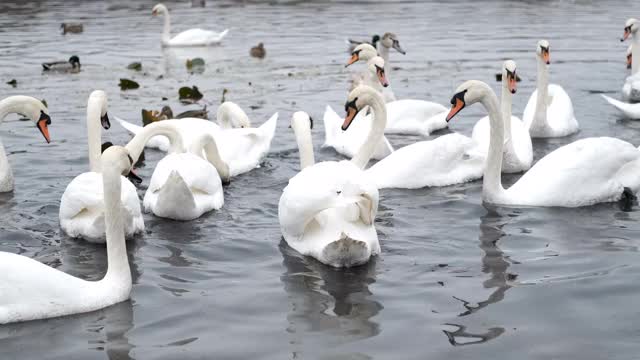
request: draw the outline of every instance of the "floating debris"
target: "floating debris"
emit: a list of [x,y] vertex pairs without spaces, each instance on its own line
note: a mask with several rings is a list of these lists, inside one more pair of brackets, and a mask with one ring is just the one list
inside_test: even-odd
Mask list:
[[127,70],[128,69],[136,71],[140,71],[142,70],[142,66],[141,62],[132,62],[127,66]]
[[17,80],[15,79],[11,79],[11,80],[6,83],[6,84],[10,85],[14,88],[18,87],[17,86]]
[[193,59],[187,59],[186,62],[186,68],[192,73],[203,73],[205,70],[205,61],[201,58],[195,58]]
[[221,100],[221,104],[225,102],[226,100],[226,94],[228,93],[228,89],[227,88],[223,88],[222,96]]
[[203,94],[200,92],[196,86],[191,87],[193,88],[185,87],[181,87],[179,90],[179,99],[182,103],[189,104],[195,103],[198,101],[203,98]]
[[83,24],[79,23],[61,23],[62,34],[65,35],[68,33],[82,33],[83,31]]
[[141,86],[138,83],[132,80],[128,79],[121,78],[120,80],[119,87],[123,90],[137,89]]
[[264,45],[261,41],[257,46],[252,47],[250,50],[250,56],[255,58],[259,58],[261,59],[265,57],[266,55],[266,48],[265,50]]

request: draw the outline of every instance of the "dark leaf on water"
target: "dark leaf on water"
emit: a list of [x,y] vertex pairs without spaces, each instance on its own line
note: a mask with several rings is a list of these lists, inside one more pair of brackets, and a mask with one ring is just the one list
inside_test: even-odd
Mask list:
[[120,81],[119,85],[122,91],[123,90],[136,89],[140,87],[138,83],[132,80],[126,79],[121,78]]
[[196,58],[192,59],[187,59],[186,64],[186,68],[192,73],[198,73],[200,74],[204,72],[205,68],[205,63],[203,59],[201,58]]
[[200,92],[196,86],[191,87],[193,88],[185,87],[181,87],[179,90],[179,98],[181,102],[188,104],[194,103],[198,101],[203,98],[203,94]]
[[142,70],[142,66],[141,62],[132,62],[134,63],[130,63],[127,67],[127,69],[138,71],[140,71]]
[[17,88],[17,80],[15,79],[13,79],[9,81],[8,80],[7,84],[10,85],[15,88],[16,86]]

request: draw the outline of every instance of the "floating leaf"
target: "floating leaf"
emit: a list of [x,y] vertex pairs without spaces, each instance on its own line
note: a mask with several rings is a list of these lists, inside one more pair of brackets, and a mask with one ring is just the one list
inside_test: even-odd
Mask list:
[[186,68],[191,72],[199,73],[203,73],[205,69],[205,61],[201,58],[196,58],[192,59],[187,59],[186,62]]
[[142,70],[142,66],[141,62],[132,62],[134,63],[130,63],[127,67],[127,69],[138,71],[140,71]]
[[13,79],[9,81],[8,80],[7,84],[10,85],[15,88],[16,86],[17,88],[17,80],[15,79]]
[[202,94],[195,85],[191,88],[187,87],[183,87],[179,89],[179,98],[181,102],[188,104],[194,103],[198,101],[203,98],[203,94]]
[[136,89],[140,87],[140,85],[136,82],[132,80],[121,78],[120,81],[119,85],[122,91],[123,90]]
[[158,118],[158,113],[154,111],[142,109],[141,112],[143,126],[147,126],[147,125],[160,120]]

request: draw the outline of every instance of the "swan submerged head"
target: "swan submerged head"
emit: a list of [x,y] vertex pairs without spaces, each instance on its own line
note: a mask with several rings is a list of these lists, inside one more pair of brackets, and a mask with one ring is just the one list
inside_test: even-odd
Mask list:
[[381,44],[387,48],[393,48],[400,53],[404,55],[406,54],[406,52],[400,45],[399,41],[394,33],[388,32],[386,33],[385,33],[380,41]]
[[513,94],[515,94],[517,89],[517,82],[516,65],[515,61],[511,60],[506,60],[503,64],[503,70],[502,79],[506,79],[505,84],[508,88],[509,91]]
[[160,3],[156,5],[155,5],[152,10],[152,16],[157,16],[166,14],[168,11],[168,10],[164,4]]
[[546,40],[540,40],[537,44],[536,50],[536,54],[545,64],[549,65],[550,63],[550,46],[548,41]]
[[629,18],[625,23],[623,38],[620,40],[621,42],[626,40],[631,36],[635,35],[639,27],[638,20],[634,18]]
[[486,94],[492,91],[487,84],[481,81],[475,80],[469,80],[460,85],[456,90],[451,100],[451,109],[446,118],[447,122],[451,120],[455,115],[468,105],[471,105],[477,102],[481,102],[485,97]]
[[355,48],[351,54],[351,58],[345,66],[346,67],[360,60],[367,61],[377,56],[378,56],[377,50],[372,45],[365,43],[359,45]]

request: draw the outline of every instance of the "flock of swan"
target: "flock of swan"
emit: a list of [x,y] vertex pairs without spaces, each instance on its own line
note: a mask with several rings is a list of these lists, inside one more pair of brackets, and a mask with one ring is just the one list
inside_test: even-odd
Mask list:
[[[330,147],[351,160],[315,162],[311,130],[314,122],[305,111],[294,112],[290,122],[299,149],[300,169],[283,190],[277,210],[282,236],[290,247],[325,264],[340,268],[360,265],[381,252],[375,225],[381,189],[444,186],[482,179],[483,202],[500,205],[576,207],[633,198],[640,189],[640,150],[630,143],[611,137],[585,138],[560,147],[533,164],[532,138],[564,137],[580,130],[570,98],[561,86],[549,83],[550,43],[543,39],[536,44],[537,87],[527,103],[522,120],[511,113],[512,96],[517,92],[517,63],[507,59],[502,66],[501,100],[486,83],[475,80],[466,81],[455,90],[449,107],[423,100],[396,99],[390,86],[389,48],[404,53],[395,34],[374,37],[374,46],[368,43],[354,44],[348,64],[366,63],[363,73],[353,79],[354,85],[346,98],[344,119],[328,106],[324,113],[325,147]],[[97,310],[128,299],[133,288],[125,242],[144,230],[143,210],[163,218],[188,221],[224,206],[223,184],[258,167],[270,149],[278,118],[277,113],[257,128],[238,105],[227,101],[218,108],[216,122],[195,118],[162,120],[142,127],[118,118],[118,122],[134,136],[125,146],[102,143],[101,131],[111,127],[106,93],[95,89],[88,98],[86,117],[89,171],[78,175],[67,185],[60,202],[59,218],[61,229],[71,237],[106,244],[108,268],[102,281],[85,281],[21,255],[0,251],[0,324],[55,317]],[[426,136],[447,126],[461,110],[478,102],[489,115],[478,120],[470,137],[454,132],[395,150],[384,134],[412,134]],[[51,122],[46,105],[29,96],[12,96],[0,101],[0,121],[12,112],[24,115],[32,120],[47,142],[51,141],[48,128]],[[162,3],[153,7],[153,15],[165,15],[162,46],[208,45],[219,41],[226,35],[193,28],[170,39],[168,9]],[[134,184],[141,181],[132,170],[146,146],[168,153],[156,166],[141,204]],[[626,24],[624,38],[632,37],[632,73],[622,89],[625,99],[634,100],[640,93],[636,72],[640,63],[637,31],[640,22],[631,18]],[[14,190],[14,180],[4,148],[0,144],[0,193]],[[502,186],[501,173],[525,173],[507,190]],[[370,159],[380,160],[368,168]],[[630,109],[640,105],[624,104]]]

